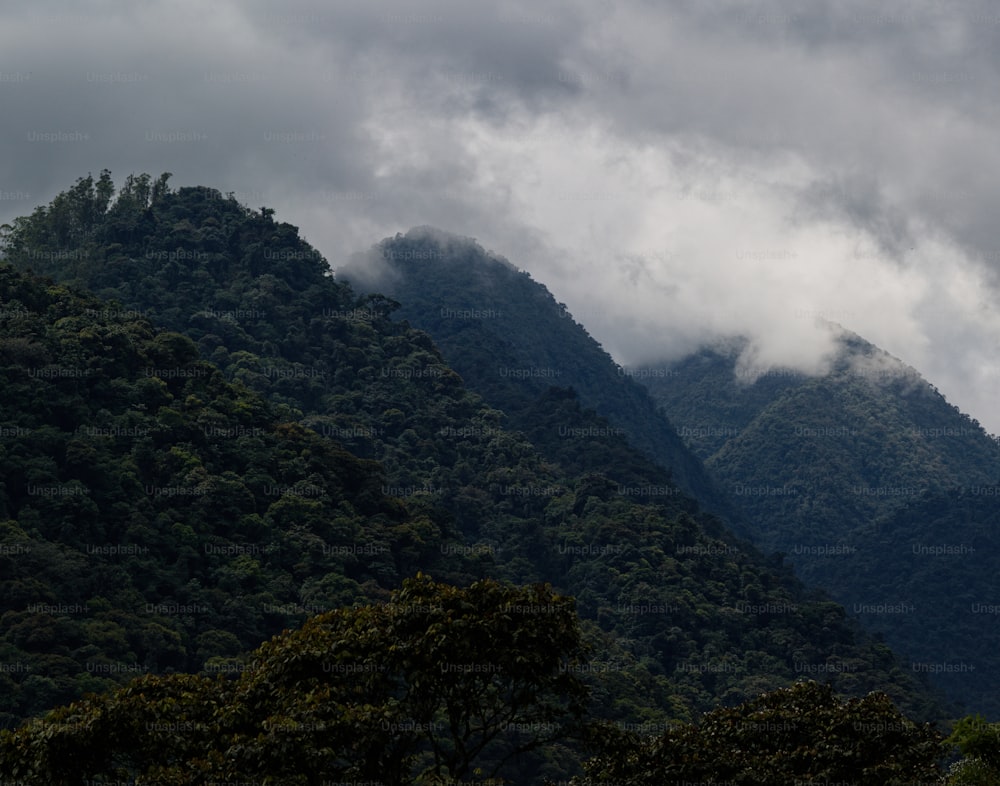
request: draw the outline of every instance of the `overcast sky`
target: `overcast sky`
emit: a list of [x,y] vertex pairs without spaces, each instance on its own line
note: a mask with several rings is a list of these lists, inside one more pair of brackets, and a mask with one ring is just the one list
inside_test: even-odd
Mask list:
[[998,196],[1000,192],[1000,7],[988,0],[773,2],[598,0],[407,1],[97,0],[82,2],[35,0],[0,10],[0,222],[29,211],[86,175],[108,167],[119,184],[130,172],[173,172],[172,185],[210,185],[294,224],[334,265],[388,235],[425,223],[475,238],[545,283],[621,364],[676,358],[715,336],[739,333],[752,337],[754,362],[818,369],[831,337],[814,318],[840,322],[917,368],[954,403],[1000,434],[1000,348]]

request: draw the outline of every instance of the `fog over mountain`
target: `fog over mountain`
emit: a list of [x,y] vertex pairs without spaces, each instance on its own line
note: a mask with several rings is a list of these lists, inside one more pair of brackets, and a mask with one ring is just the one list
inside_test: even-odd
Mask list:
[[62,0],[49,0],[0,11],[0,222],[31,211],[84,172],[174,172],[174,184],[211,183],[296,224],[335,266],[380,238],[424,223],[475,237],[545,283],[621,364],[678,358],[711,338],[741,334],[752,339],[745,366],[780,364],[820,372],[834,336],[824,319],[850,328],[918,370],[956,404],[997,434],[1000,416],[993,406],[1000,384],[1000,316],[996,304],[1000,250],[994,216],[1000,148],[996,137],[1000,12],[985,0],[957,4],[896,0],[873,7],[863,2],[643,2],[497,2],[308,2],[113,0],[85,8]]

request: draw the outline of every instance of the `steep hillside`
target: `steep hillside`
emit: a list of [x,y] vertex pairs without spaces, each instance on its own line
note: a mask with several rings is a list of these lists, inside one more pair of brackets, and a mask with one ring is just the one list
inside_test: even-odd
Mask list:
[[[851,553],[829,559],[829,572],[845,607],[863,619],[867,628],[883,633],[888,644],[908,658],[912,671],[926,674],[949,695],[990,718],[1000,716],[1000,655],[1000,626],[996,625],[1000,607],[995,580],[1000,566],[1000,485],[976,486],[928,494],[852,531],[851,540],[860,545]],[[897,614],[878,606],[887,602],[902,605]]]
[[607,418],[614,430],[661,466],[669,469],[672,482],[716,511],[728,512],[728,505],[670,424],[660,415],[645,389],[628,376],[544,286],[503,258],[487,252],[474,241],[429,228],[419,228],[383,241],[367,254],[357,255],[350,265],[338,269],[337,275],[361,287],[374,288],[403,303],[396,316],[429,333],[451,366],[456,369],[468,385],[492,405],[506,412],[515,428],[526,429],[529,424],[522,416],[549,387],[573,388],[582,405]]
[[[1000,712],[1000,632],[968,613],[969,593],[988,605],[988,583],[1000,568],[1000,558],[992,544],[995,497],[956,501],[958,489],[995,488],[1000,474],[997,441],[945,399],[913,369],[855,335],[845,332],[829,375],[814,378],[777,368],[754,380],[738,377],[736,364],[740,343],[704,350],[666,368],[666,377],[644,376],[647,386],[724,489],[729,490],[746,515],[754,542],[766,550],[782,551],[804,579],[826,589],[850,610],[857,608],[866,627],[883,632],[890,643],[927,667],[936,682],[980,711]],[[946,671],[952,663],[974,664],[975,674]]]
[[337,605],[385,596],[403,577],[421,568],[466,581],[478,571],[457,544],[436,522],[410,512],[403,500],[387,495],[383,469],[290,420],[289,408],[267,403],[240,384],[228,383],[214,366],[198,359],[197,347],[186,336],[158,331],[134,312],[0,266],[0,663],[0,725],[143,673],[230,669],[242,652],[305,616]]
[[[505,415],[466,389],[425,334],[388,318],[396,304],[381,295],[360,297],[330,275],[321,256],[298,236],[296,229],[205,188],[169,189],[164,181],[131,178],[113,202],[103,203],[101,181],[87,180],[15,225],[6,243],[9,262],[97,288],[115,301],[107,309],[140,313],[162,328],[183,333],[233,382],[244,384],[336,446],[379,461],[386,473],[379,492],[405,506],[409,519],[394,526],[390,537],[402,540],[402,571],[419,569],[437,548],[439,578],[480,572],[515,583],[550,581],[559,591],[575,596],[593,647],[593,673],[601,717],[629,724],[689,719],[721,702],[731,704],[812,673],[829,676],[840,690],[854,694],[884,688],[918,717],[941,716],[934,698],[890,650],[867,637],[825,596],[807,593],[786,568],[731,538],[721,523],[666,480],[648,459],[632,451],[611,425],[564,393],[555,392],[558,403],[526,410],[536,429],[548,429],[547,453],[505,425]],[[402,578],[376,561],[374,590]],[[333,569],[323,581],[338,588],[342,573]],[[294,520],[273,528],[279,542]],[[312,470],[298,464],[306,483]]]
[[647,386],[718,481],[750,518],[753,540],[766,549],[786,552],[806,579],[824,585],[823,560],[809,559],[817,546],[856,545],[843,540],[849,532],[927,491],[994,482],[1000,477],[1000,445],[975,422],[957,410],[911,368],[851,333],[841,336],[841,350],[827,376],[811,377],[777,368],[754,380],[740,378],[736,372],[737,345],[725,350],[705,350],[668,368],[669,377],[644,376]]

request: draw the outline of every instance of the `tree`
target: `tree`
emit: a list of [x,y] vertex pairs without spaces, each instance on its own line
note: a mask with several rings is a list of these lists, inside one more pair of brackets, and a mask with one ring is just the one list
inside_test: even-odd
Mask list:
[[965,786],[995,786],[1000,783],[1000,723],[989,723],[980,715],[964,717],[956,724],[946,742],[955,746],[964,758],[954,764],[949,772],[949,784]]
[[100,173],[99,179],[95,187],[96,196],[99,214],[103,216],[110,205],[115,189],[110,170],[106,169],[102,169]]
[[791,783],[851,783],[857,786],[879,786],[941,782],[941,772],[937,764],[945,751],[941,735],[927,724],[917,725],[903,716],[884,693],[871,693],[863,698],[839,702],[831,686],[805,680],[789,688],[776,690],[733,708],[720,708],[707,713],[698,725],[679,725],[658,737],[643,739],[610,727],[596,727],[592,743],[600,753],[587,764],[589,779],[579,781],[580,786],[601,781],[615,782],[621,786],[648,786],[691,782],[781,786]]
[[151,177],[148,173],[143,173],[137,176],[131,173],[127,178],[119,193],[116,207],[124,206],[145,209],[149,204],[152,190]]
[[436,583],[419,573],[382,604],[339,609],[310,618],[299,630],[284,632],[256,650],[248,668],[235,681],[191,675],[144,676],[109,695],[85,698],[12,732],[0,732],[0,777],[30,785],[73,783],[82,779],[150,779],[167,784],[194,784],[208,780],[314,784],[332,780],[377,781],[389,784],[466,779],[478,768],[495,774],[511,756],[577,733],[587,692],[573,668],[583,649],[573,601],[540,584],[519,589],[486,579],[463,589]]
[[160,175],[152,186],[151,196],[150,201],[152,206],[157,206],[170,191],[168,181],[173,173],[165,172]]
[[10,224],[3,223],[5,224],[0,225],[0,254],[5,254],[6,249],[11,245],[14,229]]

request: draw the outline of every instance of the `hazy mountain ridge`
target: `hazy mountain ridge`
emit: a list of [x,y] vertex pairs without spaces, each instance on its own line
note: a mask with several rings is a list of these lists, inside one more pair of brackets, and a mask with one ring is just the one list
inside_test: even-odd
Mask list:
[[[705,461],[711,461],[727,442],[736,437],[767,407],[773,405],[788,390],[820,384],[824,386],[856,387],[878,399],[883,394],[897,396],[913,405],[922,400],[932,400],[930,417],[948,419],[948,427],[970,437],[985,436],[996,442],[978,423],[947,403],[934,387],[915,369],[858,336],[837,326],[839,352],[829,360],[827,374],[811,375],[781,367],[754,370],[740,367],[737,358],[746,342],[739,339],[722,341],[680,360],[649,368],[641,367],[631,370],[644,382],[659,403],[678,420],[678,428],[694,451]],[[915,405],[910,415],[916,418],[920,413]]]
[[[750,381],[735,373],[739,342],[704,350],[667,367],[667,377],[646,377],[646,384],[715,477],[742,508],[751,528],[748,536],[762,548],[784,552],[805,580],[827,589],[850,610],[858,608],[865,623],[929,671],[954,696],[992,713],[1000,709],[994,697],[1000,692],[1000,640],[993,625],[977,632],[985,618],[972,613],[972,603],[991,604],[989,578],[1000,568],[989,525],[999,506],[995,495],[973,493],[997,488],[1000,475],[997,440],[946,400],[915,369],[846,330],[827,376],[809,376],[778,368]],[[905,607],[906,613],[878,613],[879,604]],[[942,500],[954,500],[954,514],[942,515]],[[959,511],[975,511],[975,516],[963,518]]]
[[430,333],[448,361],[471,387],[512,418],[512,426],[523,428],[518,415],[550,386],[573,388],[584,406],[607,418],[614,430],[660,465],[669,469],[671,481],[715,511],[728,512],[726,501],[676,433],[675,429],[660,415],[645,389],[628,375],[545,288],[506,259],[484,249],[473,240],[423,226],[381,242],[368,253],[356,255],[348,266],[340,268],[336,274],[360,287],[375,288],[403,303],[395,315]]
[[[974,421],[953,407],[916,370],[842,327],[827,323],[841,350],[829,360],[829,375],[819,378],[785,368],[758,368],[744,364],[746,341],[726,340],[676,363],[621,370],[643,382],[662,406],[679,437],[706,460],[717,484],[743,514],[734,520],[739,532],[766,551],[784,551],[806,580],[828,588],[851,609],[855,604],[866,612],[859,617],[874,630],[881,631],[915,663],[941,663],[956,648],[941,649],[939,637],[918,636],[920,618],[879,613],[878,608],[920,606],[928,612],[928,624],[968,638],[969,621],[933,611],[946,582],[936,582],[933,589],[908,580],[913,574],[908,556],[881,550],[862,528],[902,506],[917,507],[922,494],[938,494],[953,486],[989,483],[997,461],[997,442]],[[522,380],[504,382],[496,371],[504,365],[567,365],[561,349],[572,345],[572,330],[592,341],[543,286],[470,240],[420,229],[386,240],[344,272],[348,278],[367,273],[390,286],[392,294],[408,304],[397,313],[430,332],[462,372],[495,405],[513,413],[526,397]],[[969,672],[948,679],[951,694],[986,710],[996,706]],[[978,658],[979,669],[994,673],[992,637],[967,639],[967,656]],[[968,560],[964,582],[986,593],[979,570],[992,559],[986,549],[975,567]],[[533,428],[530,417],[513,418],[539,442],[545,429]],[[554,392],[538,399],[538,408],[552,408],[558,400]],[[593,370],[574,369],[574,380],[593,378]],[[610,365],[603,352],[587,359]],[[922,541],[934,539],[925,528]],[[830,578],[839,571],[841,586]]]
[[1000,444],[973,420],[951,405],[918,372],[853,334],[844,334],[829,375],[809,376],[784,369],[772,369],[752,382],[735,375],[735,353],[706,350],[668,367],[666,376],[643,376],[644,382],[719,482],[756,522],[767,521],[766,526],[757,526],[752,538],[766,549],[789,551],[800,545],[814,545],[816,537],[835,540],[861,523],[927,491],[994,482],[1000,477]]

